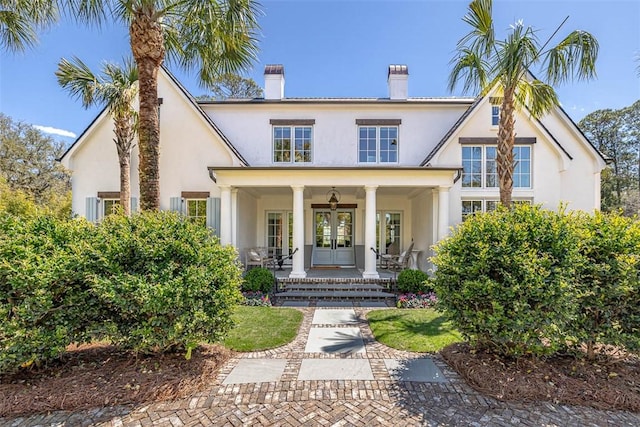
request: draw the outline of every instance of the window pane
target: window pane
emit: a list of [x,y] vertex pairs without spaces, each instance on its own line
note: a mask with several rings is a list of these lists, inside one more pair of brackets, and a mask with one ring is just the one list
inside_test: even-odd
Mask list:
[[482,147],[476,146],[462,146],[462,162],[463,166],[462,183],[462,187],[473,187],[477,188],[482,186]]
[[514,149],[514,187],[519,188],[531,188],[531,147],[527,146],[516,146]]
[[273,143],[274,151],[274,162],[289,162],[291,158],[291,127],[274,127],[274,139]]
[[358,157],[360,162],[376,162],[376,127],[360,127],[359,149],[359,153]]
[[312,144],[311,135],[311,127],[295,127],[295,145],[294,162],[311,162],[311,148]]
[[193,222],[205,226],[206,224],[206,199],[186,199],[186,205],[187,209],[186,214],[188,219]]
[[485,183],[486,187],[498,187],[497,163],[496,161],[497,151],[497,147],[485,147],[485,165],[486,170],[485,175]]
[[477,212],[482,212],[482,200],[462,200],[462,221],[466,220],[469,216]]
[[398,127],[380,127],[380,162],[393,162],[397,161],[397,157],[398,141],[397,137],[398,133]]
[[499,119],[500,107],[496,105],[493,105],[492,108],[492,126],[498,126],[499,124]]

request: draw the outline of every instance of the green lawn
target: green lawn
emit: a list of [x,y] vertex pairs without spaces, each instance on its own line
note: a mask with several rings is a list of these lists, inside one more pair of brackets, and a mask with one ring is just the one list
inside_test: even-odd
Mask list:
[[463,340],[459,333],[443,315],[431,309],[391,309],[389,310],[377,310],[369,312],[368,317],[369,323],[376,340],[390,347],[400,350],[416,352],[436,352],[448,345]]
[[289,308],[280,308],[256,306],[238,306],[233,316],[236,325],[230,332],[228,337],[223,343],[225,347],[237,351],[246,352],[264,350],[278,347],[290,342],[295,338],[304,315],[300,311]]

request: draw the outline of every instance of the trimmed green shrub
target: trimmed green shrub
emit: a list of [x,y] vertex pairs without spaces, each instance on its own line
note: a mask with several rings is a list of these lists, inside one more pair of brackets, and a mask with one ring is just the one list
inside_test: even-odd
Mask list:
[[431,287],[428,283],[429,276],[424,271],[413,269],[407,269],[400,272],[397,278],[397,287],[400,292],[407,293],[417,293],[422,292],[424,293],[432,291]]
[[242,285],[242,290],[246,292],[257,291],[264,293],[270,293],[273,287],[275,280],[273,273],[269,269],[262,267],[255,267],[245,273],[244,277],[244,281]]
[[454,231],[451,236],[438,244],[433,262],[437,268],[433,280],[440,306],[448,312],[458,330],[475,345],[486,347],[499,354],[514,355],[532,354],[537,355],[550,354],[566,346],[570,324],[576,314],[575,279],[576,269],[582,260],[579,251],[579,236],[573,216],[526,205],[519,205],[509,210],[501,208],[491,213],[471,216]]
[[0,213],[0,349],[0,373],[9,373],[33,365],[39,366],[59,357],[71,342],[90,342],[93,333],[100,330],[99,302],[84,278],[86,245],[93,226],[83,220],[61,220],[49,215],[19,217]]
[[579,344],[584,343],[587,348],[587,356],[592,360],[595,356],[595,348],[598,343],[626,347],[630,350],[640,350],[640,223],[635,219],[626,218],[617,213],[605,214],[597,212],[594,216],[583,216],[581,227],[582,234],[580,248],[585,260],[580,266],[578,273],[579,290],[577,294],[579,306],[577,318],[572,325]]
[[141,352],[151,352],[186,349],[187,355],[201,342],[215,342],[221,340],[232,325],[231,315],[233,307],[243,299],[240,293],[241,273],[235,249],[221,246],[217,238],[205,228],[188,221],[173,212],[144,212],[130,217],[110,215],[97,227],[89,257],[93,260],[91,282],[102,303],[105,317],[114,323],[115,334],[111,339],[118,345]]

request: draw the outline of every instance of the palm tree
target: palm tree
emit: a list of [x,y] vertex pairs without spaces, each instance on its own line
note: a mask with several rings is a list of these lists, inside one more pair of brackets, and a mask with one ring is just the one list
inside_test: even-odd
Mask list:
[[205,86],[213,85],[221,75],[240,72],[248,68],[256,58],[259,5],[255,0],[52,0],[32,0],[53,7],[55,12],[61,11],[81,23],[100,24],[108,20],[120,21],[128,26],[132,53],[139,73],[139,122],[138,126],[140,191],[140,207],[144,210],[159,210],[159,136],[157,78],[158,72],[166,57],[187,71],[197,70],[199,81]]
[[[476,90],[483,96],[495,89],[502,98],[498,128],[497,167],[500,190],[500,201],[505,206],[510,207],[513,185],[515,129],[515,111],[525,110],[535,118],[541,117],[559,104],[553,85],[572,79],[590,79],[595,77],[595,64],[598,52],[598,42],[592,35],[584,31],[573,31],[555,46],[548,47],[549,42],[559,29],[543,45],[538,38],[536,30],[525,26],[519,21],[512,25],[505,40],[496,40],[492,14],[492,0],[474,0],[469,5],[468,12],[462,20],[471,26],[471,31],[458,41],[456,57],[452,60],[453,67],[449,79],[449,89],[453,91],[458,81],[463,80],[463,91]],[[536,79],[528,70],[534,66],[540,66],[547,81]]]
[[102,68],[101,75],[96,75],[79,58],[74,58],[72,62],[62,58],[59,64],[56,73],[59,84],[75,98],[81,99],[84,108],[97,104],[103,104],[107,105],[114,122],[115,132],[115,143],[117,148],[120,170],[120,204],[123,208],[124,214],[128,216],[131,212],[130,195],[130,164],[131,154],[134,144],[138,116],[134,103],[138,95],[138,71],[132,60],[125,60],[123,68],[115,64],[105,63]]
[[51,0],[0,0],[0,45],[3,50],[15,52],[23,51],[32,46],[37,42],[37,30],[45,27],[57,20],[58,16],[56,2]]

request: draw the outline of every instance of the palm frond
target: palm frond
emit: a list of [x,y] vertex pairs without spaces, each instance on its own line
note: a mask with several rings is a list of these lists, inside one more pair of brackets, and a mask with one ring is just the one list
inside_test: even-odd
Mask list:
[[538,118],[549,112],[549,111],[560,104],[556,92],[552,86],[546,83],[536,79],[531,80],[523,79],[518,82],[514,97],[517,107],[522,110],[527,109],[533,117]]
[[497,75],[501,75],[503,84],[508,88],[515,87],[523,77],[529,66],[537,60],[539,53],[539,42],[535,32],[531,27],[525,27],[521,25],[515,25],[504,41],[500,41],[496,43],[497,47],[496,59],[493,63],[493,72]]
[[584,31],[578,30],[571,33],[557,45],[548,50],[545,55],[545,59],[544,63],[548,81],[552,84],[562,83],[573,77],[579,80],[586,79],[590,79],[596,76],[595,64],[597,60],[599,48],[599,44],[593,35]]
[[67,0],[60,2],[64,12],[78,22],[99,26],[105,23],[109,18],[114,16],[113,11],[114,11],[115,3],[120,3],[120,2],[105,0]]
[[454,90],[457,83],[461,80],[463,81],[463,93],[473,92],[476,94],[485,88],[490,77],[487,72],[489,65],[473,50],[466,48],[461,48],[455,58],[451,61],[453,67],[449,77],[448,87],[450,91]]
[[44,28],[58,20],[58,13],[57,2],[50,0],[15,0],[11,1],[5,0],[0,0],[0,47],[4,50],[12,52],[18,52],[23,51],[37,43],[38,39],[37,34],[37,30]]
[[101,101],[98,91],[101,82],[98,76],[96,76],[84,62],[77,57],[73,57],[71,61],[64,58],[59,62],[57,71],[55,72],[59,85],[67,90],[73,98],[81,100],[84,108],[87,108],[97,102]]
[[458,42],[458,47],[467,47],[474,51],[481,56],[490,56],[494,48],[495,38],[495,33],[492,16],[492,0],[473,0],[468,7],[468,13],[461,19],[473,29]]

